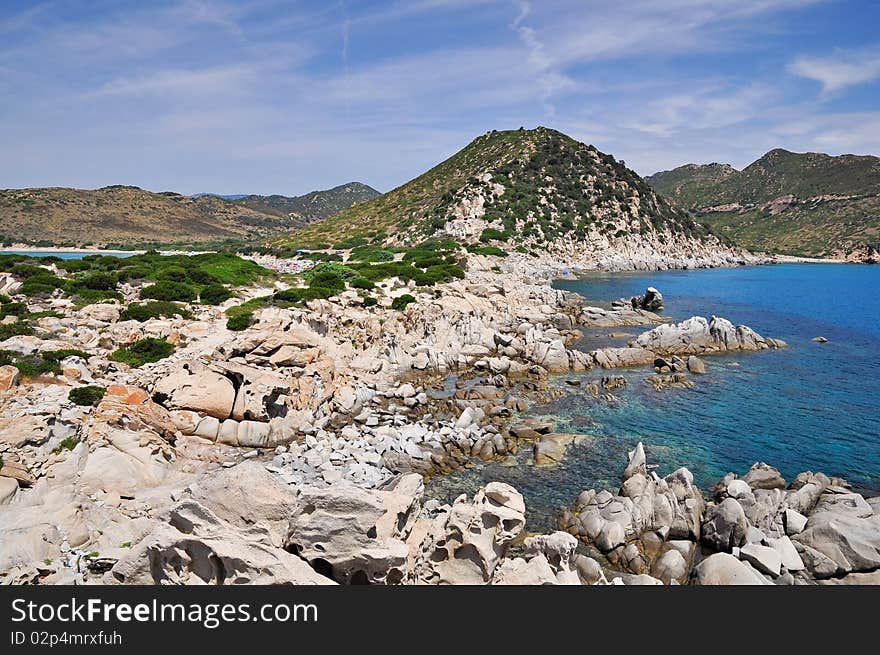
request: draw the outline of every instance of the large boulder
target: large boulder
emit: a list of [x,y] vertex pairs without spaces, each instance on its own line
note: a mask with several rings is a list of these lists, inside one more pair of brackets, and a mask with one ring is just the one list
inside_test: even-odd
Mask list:
[[702,541],[717,551],[731,552],[733,548],[742,546],[745,542],[749,524],[742,506],[733,498],[728,497],[719,504],[710,507],[706,513],[706,519],[702,526]]
[[422,477],[416,473],[400,477],[391,488],[380,490],[362,489],[351,484],[338,483],[326,488],[306,488],[301,491],[298,507],[291,517],[286,546],[324,574],[342,583],[399,584],[406,578],[408,549],[405,543],[419,510],[423,488]]
[[715,553],[700,562],[693,570],[691,576],[692,583],[696,585],[765,585],[772,584],[752,567],[727,553]]
[[880,515],[873,515],[864,519],[848,513],[817,512],[810,515],[806,528],[803,532],[792,537],[792,541],[803,549],[801,555],[808,570],[817,578],[838,577],[849,573],[869,571],[880,568]]
[[273,545],[261,526],[240,528],[225,522],[205,507],[192,500],[180,502],[148,535],[125,552],[104,577],[103,581],[108,584],[210,584],[214,585],[263,584],[323,585],[333,583],[328,578],[318,573],[299,557]]
[[157,382],[153,392],[164,397],[164,403],[168,408],[196,411],[221,420],[230,417],[236,397],[236,390],[231,380],[224,375],[192,362],[186,362]]
[[538,535],[528,538],[523,542],[524,558],[507,558],[496,569],[492,579],[492,584],[511,585],[554,585],[559,584],[580,585],[580,578],[573,562],[578,540],[568,533],[558,531],[548,535]]
[[771,339],[766,339],[748,327],[742,325],[734,327],[727,319],[714,317],[708,322],[704,317],[696,316],[676,324],[664,324],[638,336],[630,345],[634,347],[646,349],[659,354],[694,354],[731,351],[749,351],[780,347],[785,343]]
[[413,553],[412,581],[418,584],[486,584],[492,580],[496,568],[511,544],[522,531],[525,523],[525,506],[522,496],[511,486],[498,482],[492,482],[477,492],[472,503],[462,494],[450,507],[446,507],[422,527],[417,540],[411,540]]
[[648,287],[642,296],[633,296],[630,300],[631,304],[634,309],[640,309],[650,311],[658,311],[663,309],[663,296],[655,287]]

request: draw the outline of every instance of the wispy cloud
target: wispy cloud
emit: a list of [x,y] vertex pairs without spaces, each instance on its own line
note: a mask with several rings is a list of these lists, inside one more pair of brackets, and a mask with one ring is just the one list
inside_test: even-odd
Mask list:
[[788,71],[795,75],[819,82],[822,86],[823,94],[829,95],[849,87],[872,82],[880,78],[880,47],[874,47],[858,51],[839,51],[827,57],[798,57],[788,65]]

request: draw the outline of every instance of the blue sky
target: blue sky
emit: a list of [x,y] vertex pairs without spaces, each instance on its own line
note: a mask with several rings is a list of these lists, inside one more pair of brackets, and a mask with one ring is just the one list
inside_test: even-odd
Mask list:
[[603,0],[445,0],[305,2],[258,0],[251,2],[82,0],[0,3],[0,187],[137,185],[154,191],[297,194],[358,179],[385,191],[428,169],[487,130],[549,125],[611,153],[643,175],[689,162],[722,161],[741,168],[771,148],[880,154],[880,0]]

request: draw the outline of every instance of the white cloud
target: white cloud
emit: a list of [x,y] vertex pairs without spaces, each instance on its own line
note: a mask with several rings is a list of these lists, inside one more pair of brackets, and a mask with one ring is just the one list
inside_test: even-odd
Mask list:
[[788,71],[795,75],[816,81],[822,84],[822,90],[824,94],[831,94],[851,86],[872,82],[880,78],[880,48],[876,47],[859,51],[839,51],[832,56],[824,57],[798,57],[788,65]]

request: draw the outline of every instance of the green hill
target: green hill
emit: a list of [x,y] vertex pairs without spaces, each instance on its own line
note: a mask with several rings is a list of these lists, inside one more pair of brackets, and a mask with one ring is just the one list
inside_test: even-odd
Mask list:
[[660,193],[668,197],[683,208],[696,213],[699,219],[740,246],[756,250],[814,256],[840,256],[875,247],[880,243],[880,161],[877,157],[849,155],[835,156],[819,153],[795,153],[776,148],[741,171],[722,164],[688,165],[655,174],[645,179]]
[[670,205],[621,161],[552,129],[540,127],[533,130],[492,131],[475,139],[468,146],[417,178],[377,198],[355,206],[325,220],[309,225],[273,242],[277,247],[344,248],[368,244],[406,246],[430,238],[452,238],[464,243],[480,242],[508,249],[576,252],[580,250],[609,248],[611,244],[637,235],[642,242],[671,243],[677,239],[708,238],[708,231],[685,212]]

